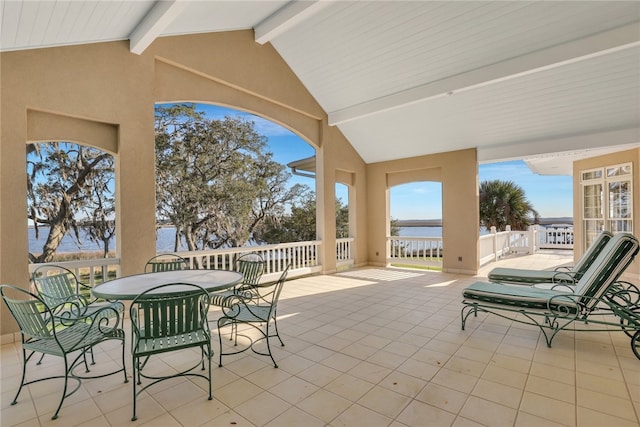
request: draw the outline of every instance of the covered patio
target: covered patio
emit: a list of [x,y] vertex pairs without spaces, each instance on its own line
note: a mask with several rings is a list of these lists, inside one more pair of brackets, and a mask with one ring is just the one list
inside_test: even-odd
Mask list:
[[[334,274],[293,279],[286,282],[279,310],[279,326],[286,346],[273,349],[280,368],[275,369],[268,358],[247,354],[225,357],[223,368],[213,368],[214,401],[207,401],[206,381],[181,379],[169,382],[144,395],[138,402],[138,423],[151,425],[324,426],[471,426],[475,425],[554,426],[637,426],[640,422],[640,366],[629,348],[629,339],[621,332],[561,332],[550,349],[537,329],[482,315],[469,321],[467,331],[460,330],[461,289],[471,282],[485,279],[490,266],[474,276],[395,269],[365,268]],[[84,382],[81,390],[67,400],[57,422],[66,425],[127,425],[131,416],[131,383],[123,384],[119,376]],[[54,425],[49,418],[60,396],[57,381],[30,385],[16,406],[8,406],[19,380],[19,343],[2,345],[2,425]],[[572,261],[567,251],[543,251],[535,255],[505,259],[491,266],[549,268]],[[119,361],[118,346],[97,355],[98,367]],[[51,357],[36,370],[51,373],[62,368]],[[163,357],[164,369],[181,366],[181,357]],[[210,318],[214,322],[218,313],[211,311]]]
[[[154,104],[183,101],[224,105],[256,114],[290,129],[315,148],[319,275],[287,281],[279,310],[279,322],[286,347],[274,349],[280,368],[249,354],[226,359],[224,368],[214,368],[214,401],[207,401],[202,383],[185,380],[154,389],[140,402],[139,423],[171,425],[323,425],[336,426],[505,425],[530,426],[639,425],[640,367],[623,333],[561,333],[548,349],[538,330],[483,315],[469,321],[466,331],[460,329],[461,290],[500,263],[523,268],[547,268],[572,261],[585,251],[580,173],[625,164],[637,184],[640,159],[640,5],[635,2],[538,2],[124,1],[2,1],[0,171],[0,282],[29,288],[25,143],[68,140],[100,148],[116,157],[116,260],[120,275],[138,274],[156,251]],[[524,158],[537,172],[574,175],[575,253],[541,253],[480,266],[478,199],[478,163]],[[443,241],[447,252],[440,273],[388,268],[389,188],[416,180],[442,182]],[[5,307],[0,305],[2,425],[48,425],[60,392],[56,381],[31,385],[16,406],[9,405],[19,379],[17,329]],[[59,423],[70,425],[127,425],[131,416],[131,387],[115,377],[87,383],[64,403]],[[349,231],[354,269],[336,273],[335,183],[349,185]],[[628,223],[640,225],[640,185],[632,185]],[[99,369],[118,357],[117,347],[97,354]],[[640,261],[628,267],[630,281],[640,278]],[[58,372],[52,357],[36,369]],[[165,358],[166,369],[182,364],[179,358]]]

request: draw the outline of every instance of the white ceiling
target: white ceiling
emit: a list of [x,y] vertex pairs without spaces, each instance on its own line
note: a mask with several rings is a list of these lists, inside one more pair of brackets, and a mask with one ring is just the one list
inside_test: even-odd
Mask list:
[[254,28],[256,43],[271,43],[329,115],[329,124],[338,126],[367,163],[476,147],[480,163],[524,158],[535,173],[571,174],[571,160],[610,151],[640,146],[640,1],[341,1],[109,1],[66,1],[2,0],[0,50],[5,51],[129,39],[132,53],[141,53],[159,36]]

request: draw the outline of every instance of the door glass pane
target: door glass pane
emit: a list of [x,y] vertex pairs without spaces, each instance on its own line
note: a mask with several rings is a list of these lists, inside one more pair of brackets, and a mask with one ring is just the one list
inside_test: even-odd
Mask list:
[[602,201],[602,196],[603,184],[594,184],[592,185],[586,185],[583,187],[584,195],[584,218],[588,219],[603,218]]
[[626,164],[628,165],[623,165],[607,168],[607,177],[611,177],[618,176],[627,175],[631,174],[631,164]]
[[588,180],[602,178],[602,170],[595,170],[593,171],[582,172],[582,180]]
[[631,185],[630,181],[618,181],[614,182],[609,182],[608,187],[608,193],[609,217],[613,219],[616,218],[631,218],[632,207],[631,204]]
[[623,232],[633,232],[632,225],[632,221],[630,220],[611,220],[607,222],[609,223],[608,230],[612,232],[612,233]]
[[595,238],[601,233],[604,228],[604,221],[600,220],[589,220],[584,222],[585,231],[584,229],[585,243],[585,248],[590,247]]

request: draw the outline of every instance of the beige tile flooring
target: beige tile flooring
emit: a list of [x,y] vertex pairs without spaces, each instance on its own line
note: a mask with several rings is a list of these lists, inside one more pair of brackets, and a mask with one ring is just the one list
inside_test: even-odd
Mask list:
[[[286,283],[279,307],[279,327],[286,347],[273,346],[279,369],[275,369],[268,358],[249,353],[223,358],[224,367],[213,366],[214,400],[207,401],[206,382],[199,379],[172,379],[149,389],[138,401],[138,425],[163,426],[449,426],[638,426],[640,409],[640,363],[631,352],[627,336],[620,332],[589,333],[564,331],[555,339],[553,348],[547,348],[537,328],[517,324],[485,314],[469,320],[467,330],[460,330],[461,288],[482,278],[496,265],[529,268],[547,268],[570,261],[569,253],[549,252],[507,259],[485,266],[478,277],[409,270],[373,268],[357,269],[332,275],[301,278]],[[17,405],[9,406],[20,378],[19,345],[2,345],[1,357],[2,401],[1,426],[63,425],[112,426],[131,425],[132,397],[131,385],[118,375],[83,382],[80,390],[67,399],[56,422],[49,419],[59,399],[60,380],[35,383],[24,390]],[[183,354],[169,354],[148,367],[165,372],[192,359],[197,354],[189,350]],[[98,369],[107,369],[119,361],[118,343],[96,353]],[[61,363],[48,356],[40,366],[29,365],[31,374],[61,372]],[[217,358],[216,311],[210,315]],[[130,367],[127,341],[127,363]]]

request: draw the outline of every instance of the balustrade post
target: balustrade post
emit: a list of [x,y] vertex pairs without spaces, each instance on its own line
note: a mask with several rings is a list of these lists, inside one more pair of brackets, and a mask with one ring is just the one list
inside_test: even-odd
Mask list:
[[493,249],[494,261],[498,261],[499,258],[498,253],[498,251],[497,230],[495,226],[491,226],[490,228],[490,232],[493,236]]
[[536,234],[536,225],[530,225],[528,228],[528,246],[529,254],[534,254],[536,246],[535,242]]

